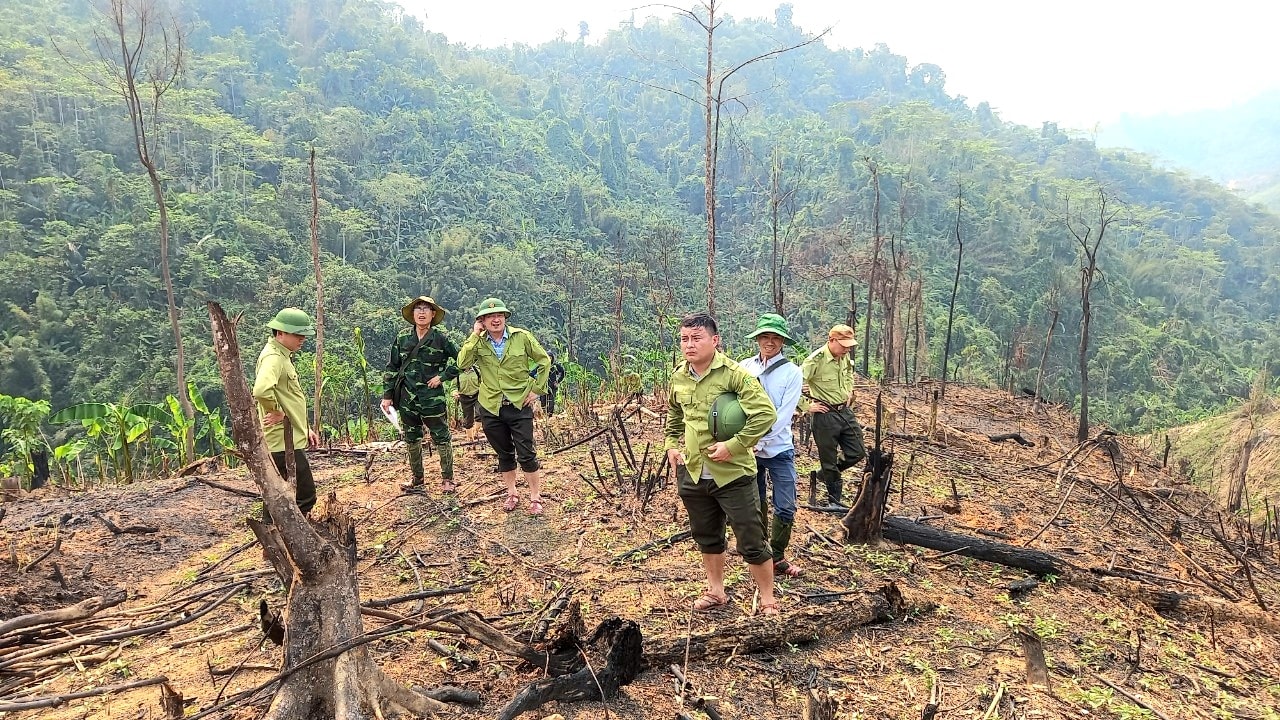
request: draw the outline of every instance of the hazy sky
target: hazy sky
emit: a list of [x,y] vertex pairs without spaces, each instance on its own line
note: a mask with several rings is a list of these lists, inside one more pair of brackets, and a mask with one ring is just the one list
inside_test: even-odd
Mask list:
[[[1216,0],[1212,2],[1133,0],[1076,0],[1064,4],[1033,0],[906,0],[895,3],[861,3],[850,0],[794,0],[794,22],[812,33],[834,25],[827,44],[868,49],[881,42],[912,64],[930,62],[944,69],[948,92],[968,96],[971,105],[986,99],[1004,119],[1035,126],[1051,119],[1068,128],[1087,129],[1127,113],[1144,115],[1228,106],[1280,85],[1273,56],[1278,43],[1275,19],[1280,13],[1270,0]],[[589,22],[591,42],[634,15],[638,23],[651,15],[671,14],[669,9],[628,0],[394,0],[425,21],[428,28],[468,45],[494,46],[515,42],[536,44],[553,39],[562,31],[576,39],[579,21]],[[717,11],[740,17],[772,17],[779,0],[720,0]],[[690,8],[699,0],[672,0],[671,5]]]

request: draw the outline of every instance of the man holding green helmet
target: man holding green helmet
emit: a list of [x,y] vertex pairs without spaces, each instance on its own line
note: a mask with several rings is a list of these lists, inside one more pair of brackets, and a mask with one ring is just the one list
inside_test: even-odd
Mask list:
[[477,411],[486,437],[498,457],[498,470],[506,486],[507,496],[502,508],[507,512],[514,511],[521,501],[517,492],[516,467],[520,466],[529,485],[529,515],[543,514],[540,467],[534,446],[533,427],[534,405],[546,390],[551,361],[548,354],[529,331],[508,325],[507,320],[511,313],[500,299],[490,298],[483,301],[477,311],[472,333],[463,343],[457,359],[457,367],[477,367],[481,379],[477,399]]
[[769,430],[777,417],[771,401],[758,381],[718,350],[719,336],[714,318],[705,313],[692,313],[681,320],[680,345],[684,360],[678,364],[672,377],[664,446],[670,464],[676,471],[679,495],[688,513],[693,537],[701,551],[709,589],[693,604],[696,611],[710,610],[729,603],[724,583],[726,552],[726,523],[733,528],[738,546],[760,592],[760,614],[776,615],[780,611],[773,593],[773,557],[766,541],[755,480],[757,463],[751,449]]
[[[318,443],[318,436],[307,425],[306,398],[303,394],[291,356],[299,351],[306,338],[316,334],[311,318],[302,310],[295,308],[284,308],[266,325],[273,331],[257,360],[252,393],[258,405],[266,443],[280,476],[287,479],[286,446],[294,447],[295,481],[295,497],[300,510],[305,514],[316,504],[316,492],[312,473],[304,448]],[[271,518],[264,504],[264,522],[271,523]]]

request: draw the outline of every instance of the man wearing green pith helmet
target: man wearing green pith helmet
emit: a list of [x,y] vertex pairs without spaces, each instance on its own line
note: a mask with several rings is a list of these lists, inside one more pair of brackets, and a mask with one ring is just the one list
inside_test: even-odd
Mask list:
[[[268,450],[281,477],[287,478],[286,445],[294,447],[295,481],[295,498],[300,510],[305,514],[316,504],[316,492],[312,473],[304,448],[318,444],[318,436],[307,425],[306,398],[302,392],[292,357],[315,332],[311,319],[303,310],[285,307],[266,326],[273,331],[257,360],[252,393],[257,403]],[[264,504],[264,522],[271,523],[271,518]]]
[[511,312],[497,297],[483,300],[477,311],[472,333],[463,343],[456,362],[459,367],[468,368],[474,365],[479,369],[480,383],[477,399],[477,412],[487,439],[498,457],[498,470],[505,484],[507,496],[502,507],[507,512],[513,512],[520,504],[516,478],[517,465],[523,471],[529,486],[527,513],[534,516],[543,514],[540,466],[534,446],[533,429],[534,405],[546,390],[551,361],[549,356],[531,332],[506,324]]
[[683,356],[672,376],[664,445],[669,464],[676,470],[678,493],[688,513],[693,537],[701,551],[708,589],[693,605],[695,611],[711,610],[729,603],[725,586],[726,524],[733,528],[739,548],[760,593],[759,613],[774,616],[780,611],[773,593],[773,555],[766,541],[756,485],[756,460],[751,448],[769,431],[776,418],[774,407],[759,381],[718,350],[720,340],[715,320],[707,313],[692,313],[681,320],[680,345]]
[[424,425],[428,430],[439,458],[442,479],[441,490],[446,493],[455,491],[453,468],[453,450],[447,416],[444,383],[458,377],[457,350],[453,342],[437,327],[447,314],[430,296],[419,296],[401,308],[401,316],[413,326],[400,332],[393,342],[384,378],[384,395],[381,403],[384,412],[394,405],[400,411],[412,474],[411,482],[402,486],[405,491],[419,492],[424,485],[424,472],[422,443]]

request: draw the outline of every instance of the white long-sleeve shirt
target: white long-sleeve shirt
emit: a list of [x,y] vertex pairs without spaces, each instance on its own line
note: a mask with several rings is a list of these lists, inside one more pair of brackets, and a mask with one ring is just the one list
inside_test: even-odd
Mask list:
[[[758,378],[776,409],[777,418],[770,430],[755,446],[755,455],[764,458],[773,457],[785,451],[794,449],[791,427],[792,419],[801,395],[802,378],[800,368],[780,354],[771,358],[766,364],[758,354],[742,361],[738,364],[751,375]],[[765,370],[780,363],[787,363],[765,374]]]

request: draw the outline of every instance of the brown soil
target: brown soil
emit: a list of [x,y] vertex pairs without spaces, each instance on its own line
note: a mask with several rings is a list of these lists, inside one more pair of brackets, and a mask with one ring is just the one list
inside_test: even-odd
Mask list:
[[[714,656],[690,662],[689,679],[725,718],[801,718],[808,687],[836,699],[838,718],[919,718],[936,684],[944,717],[1000,718],[1158,717],[1139,702],[1170,718],[1280,718],[1280,640],[1258,624],[1280,600],[1280,561],[1276,542],[1217,517],[1210,500],[1154,464],[1154,458],[1124,437],[1095,448],[1060,477],[1074,443],[1074,420],[1064,412],[990,391],[952,386],[932,440],[924,441],[932,388],[895,388],[885,394],[886,426],[904,438],[885,440],[896,452],[892,512],[943,528],[1020,545],[1043,530],[1029,547],[1058,554],[1080,569],[1011,599],[1008,586],[1025,574],[1002,566],[914,547],[843,545],[837,516],[801,509],[791,552],[805,575],[779,583],[784,615],[818,603],[806,594],[871,590],[893,581],[918,611],[895,621],[765,653]],[[528,631],[547,601],[566,587],[580,600],[587,629],[613,614],[636,620],[648,638],[706,630],[751,614],[753,586],[739,557],[730,561],[730,608],[692,617],[688,608],[703,589],[699,555],[690,540],[613,565],[616,554],[684,529],[687,520],[671,488],[661,489],[644,513],[635,498],[600,498],[577,475],[595,476],[586,446],[550,457],[545,451],[590,431],[557,418],[544,445],[546,515],[504,514],[491,457],[475,445],[459,451],[460,502],[399,494],[406,469],[399,453],[378,453],[367,479],[361,457],[314,453],[318,482],[357,518],[362,598],[398,596],[424,588],[476,584],[469,593],[425,601],[425,611],[437,606],[474,608],[514,636]],[[277,667],[282,655],[256,628],[258,599],[280,608],[281,588],[255,545],[208,569],[252,539],[243,518],[259,511],[256,502],[185,477],[77,493],[50,488],[10,504],[0,526],[0,619],[61,607],[116,588],[129,591],[127,603],[102,613],[109,618],[171,598],[247,582],[246,588],[205,616],[162,633],[127,640],[112,660],[63,670],[0,699],[40,696],[162,675],[188,700],[188,715],[216,699],[270,679],[272,669],[246,669],[230,677],[212,675],[215,669]],[[418,631],[375,642],[372,656],[396,678],[418,686],[454,685],[479,691],[486,704],[460,717],[492,717],[540,672],[455,635]],[[525,716],[578,718],[703,716],[675,699],[675,681],[667,670],[649,669],[612,701],[553,705]],[[46,718],[161,717],[158,688],[150,687],[13,715]],[[1095,579],[1088,569],[1127,570],[1153,587],[1222,600],[1214,614],[1159,613],[1119,585]],[[1028,686],[1017,627],[1035,630],[1044,641],[1050,685]],[[660,444],[661,425],[651,420],[627,425],[638,460],[647,443]],[[64,514],[61,551],[24,574],[7,562],[10,546],[22,566],[49,548]],[[426,646],[432,637],[481,661],[476,669],[457,667]],[[92,515],[96,511],[121,524],[155,525],[157,533],[114,535]],[[175,649],[176,641],[252,622],[252,628]],[[203,477],[251,489],[242,468]],[[989,442],[985,435],[1018,431],[1036,446]],[[801,503],[816,459],[800,449]],[[258,717],[269,696],[224,714],[228,717]],[[593,444],[613,492],[613,468],[602,440]],[[865,388],[860,417],[869,423],[874,389]],[[50,577],[56,562],[67,588]],[[0,668],[0,688],[12,679]],[[367,631],[383,622],[366,617]],[[391,609],[409,614],[412,602]]]

